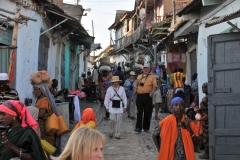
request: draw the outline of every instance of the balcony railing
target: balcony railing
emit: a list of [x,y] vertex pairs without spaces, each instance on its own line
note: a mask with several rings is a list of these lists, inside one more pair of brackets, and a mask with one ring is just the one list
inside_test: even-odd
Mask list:
[[115,40],[116,45],[117,43],[116,49],[119,49],[124,47],[128,44],[132,43],[136,43],[138,39],[140,39],[142,35],[145,31],[146,29],[146,25],[145,20],[143,20],[139,27],[134,31],[130,30],[132,31],[130,31],[125,35],[121,38],[117,40]]

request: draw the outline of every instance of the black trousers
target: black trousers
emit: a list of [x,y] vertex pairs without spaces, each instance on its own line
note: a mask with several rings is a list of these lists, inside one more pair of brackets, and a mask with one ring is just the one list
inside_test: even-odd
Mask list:
[[[149,130],[150,126],[150,123],[152,111],[153,108],[152,103],[152,99],[149,95],[149,93],[147,94],[138,94],[137,97],[136,101],[137,111],[137,119],[136,128],[142,130],[142,129],[147,130]],[[144,118],[143,116],[144,113]]]

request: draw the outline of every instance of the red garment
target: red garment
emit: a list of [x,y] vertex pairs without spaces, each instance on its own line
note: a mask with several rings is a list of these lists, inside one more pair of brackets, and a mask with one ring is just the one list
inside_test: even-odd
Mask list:
[[14,71],[15,68],[14,63],[15,65],[16,52],[13,52],[12,55],[11,59],[11,63],[9,75],[9,86],[12,87],[14,80],[14,75],[15,69]]
[[[10,100],[6,101],[0,105],[0,112],[1,112],[17,117],[21,120],[21,126],[24,127],[30,126],[31,127],[34,129],[36,129],[38,124],[33,118],[26,107],[23,103],[17,100]],[[15,111],[12,109],[10,109],[14,107],[16,111]]]

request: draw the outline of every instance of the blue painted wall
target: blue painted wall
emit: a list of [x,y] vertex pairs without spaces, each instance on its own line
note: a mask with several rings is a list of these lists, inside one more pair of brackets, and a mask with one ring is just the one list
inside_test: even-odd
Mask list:
[[70,43],[68,40],[65,46],[65,88],[69,88],[70,73],[69,70],[70,72]]

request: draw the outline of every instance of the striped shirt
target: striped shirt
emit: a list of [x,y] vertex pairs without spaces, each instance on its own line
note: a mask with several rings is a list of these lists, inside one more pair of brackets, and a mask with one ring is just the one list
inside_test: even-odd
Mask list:
[[0,95],[0,104],[1,104],[6,101],[9,100],[19,100],[18,92],[14,89],[8,88],[5,92],[1,92]]
[[180,72],[175,72],[177,73],[173,73],[172,76],[174,85],[174,89],[179,88],[184,88],[183,78],[184,79],[185,78],[185,74],[184,74]]

